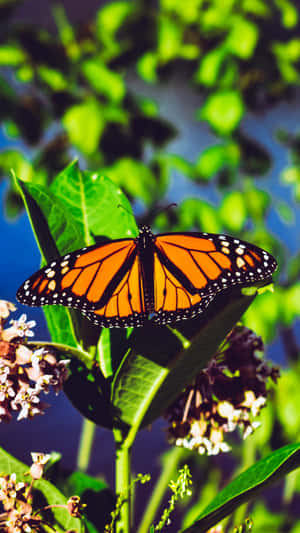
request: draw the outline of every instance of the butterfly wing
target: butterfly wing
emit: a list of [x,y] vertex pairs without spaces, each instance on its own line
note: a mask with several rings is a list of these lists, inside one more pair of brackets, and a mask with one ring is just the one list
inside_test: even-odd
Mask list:
[[144,310],[143,289],[136,243],[134,239],[121,239],[106,244],[96,245],[70,253],[60,258],[41,269],[28,279],[18,290],[17,297],[20,302],[32,306],[39,306],[49,304],[58,304],[78,309],[96,324],[106,327],[126,327],[142,320]]
[[154,267],[155,321],[161,323],[190,318],[202,312],[218,292],[239,284],[245,285],[270,278],[277,265],[275,259],[265,251],[251,244],[229,236],[201,233],[174,233],[158,235],[155,240]]

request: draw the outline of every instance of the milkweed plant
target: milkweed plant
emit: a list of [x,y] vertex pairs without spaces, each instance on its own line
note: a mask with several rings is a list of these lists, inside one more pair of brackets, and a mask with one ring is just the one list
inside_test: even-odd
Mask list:
[[[261,489],[299,466],[299,444],[288,444],[258,459],[255,442],[255,435],[264,430],[263,416],[270,396],[274,396],[279,376],[279,369],[263,358],[264,347],[262,339],[243,322],[243,314],[256,298],[269,288],[259,283],[254,287],[225,289],[218,294],[208,308],[199,317],[162,326],[153,325],[151,319],[141,328],[102,329],[89,321],[77,310],[60,306],[48,306],[44,308],[51,341],[36,340],[34,336],[35,321],[13,302],[0,301],[0,421],[6,423],[48,414],[47,395],[51,390],[58,394],[62,389],[83,417],[82,431],[77,470],[70,475],[62,472],[58,455],[48,450],[27,450],[33,462],[27,467],[2,448],[0,452],[0,531],[11,533],[40,532],[141,533],[161,531],[203,532],[248,531],[255,522],[246,503],[255,498]],[[99,237],[109,239],[136,236],[137,228],[128,199],[113,182],[96,172],[83,171],[75,161],[59,174],[48,188],[15,178],[15,185],[22,196],[44,264],[72,251],[95,243]],[[131,467],[132,448],[138,433],[148,427],[161,416],[165,419],[166,452],[158,479],[151,479],[150,465],[145,461],[144,472],[133,475]],[[110,489],[104,481],[87,474],[94,432],[97,425],[113,431],[115,446],[111,461],[115,461],[115,487]],[[217,478],[215,464],[222,465],[222,457],[236,457],[243,449],[248,450],[244,470],[234,473],[230,480]],[[134,509],[136,491],[146,495],[144,509]],[[212,490],[206,495],[204,480],[213,475]],[[178,511],[184,518],[179,525]]]

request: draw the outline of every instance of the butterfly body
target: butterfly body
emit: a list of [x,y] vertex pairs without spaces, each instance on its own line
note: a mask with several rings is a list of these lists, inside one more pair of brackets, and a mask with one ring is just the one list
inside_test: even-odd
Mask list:
[[136,238],[120,239],[103,244],[97,244],[68,254],[54,261],[31,276],[20,288],[16,294],[19,301],[28,305],[58,304],[79,309],[85,315],[96,324],[105,327],[118,327],[143,326],[149,318],[158,324],[165,324],[197,316],[206,308],[218,292],[236,285],[246,285],[270,278],[277,265],[275,259],[265,251],[249,243],[224,235],[191,232],[154,235],[149,226],[142,226]]

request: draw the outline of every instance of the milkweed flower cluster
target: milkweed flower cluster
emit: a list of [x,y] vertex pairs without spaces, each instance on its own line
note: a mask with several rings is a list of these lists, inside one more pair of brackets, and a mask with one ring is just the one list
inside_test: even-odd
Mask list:
[[267,392],[267,383],[269,379],[276,381],[279,375],[278,368],[266,363],[256,352],[262,352],[264,348],[262,339],[249,329],[242,326],[236,326],[229,334],[222,348],[213,358],[207,368],[200,372],[191,386],[187,387],[172,405],[167,409],[165,416],[169,422],[168,433],[169,440],[179,446],[197,450],[201,454],[215,455],[221,452],[230,451],[230,446],[224,439],[226,433],[232,432],[239,426],[245,439],[260,423],[254,420],[266,402]]
[[[66,509],[71,517],[82,518],[82,511],[84,506],[80,501],[79,496],[71,496],[66,504],[47,505],[38,511],[34,510],[34,482],[43,476],[45,464],[50,460],[50,455],[41,453],[31,453],[33,462],[28,473],[30,477],[29,482],[23,481],[18,481],[16,473],[0,475],[0,502],[3,510],[0,514],[0,533],[42,533],[49,530],[56,531],[44,517],[45,512],[58,507]],[[77,533],[70,530],[65,533]]]
[[58,361],[50,349],[46,347],[31,350],[26,344],[27,338],[34,335],[32,328],[37,324],[32,320],[27,322],[27,316],[23,313],[18,320],[10,320],[8,328],[6,326],[7,320],[11,312],[17,310],[12,303],[0,300],[0,421],[10,422],[14,411],[18,413],[18,420],[25,418],[31,418],[39,414],[43,414],[47,404],[40,400],[41,392],[48,393],[51,387],[57,393],[61,390],[64,382],[68,375],[67,360]]

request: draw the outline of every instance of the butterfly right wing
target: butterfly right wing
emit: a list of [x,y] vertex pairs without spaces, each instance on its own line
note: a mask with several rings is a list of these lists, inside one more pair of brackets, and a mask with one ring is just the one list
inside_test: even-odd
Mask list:
[[197,316],[206,309],[209,304],[214,298],[214,294],[201,295],[198,291],[189,291],[169,269],[156,252],[154,255],[154,297],[155,305],[153,321],[158,324],[162,325]]

